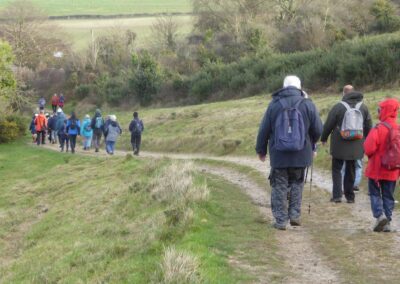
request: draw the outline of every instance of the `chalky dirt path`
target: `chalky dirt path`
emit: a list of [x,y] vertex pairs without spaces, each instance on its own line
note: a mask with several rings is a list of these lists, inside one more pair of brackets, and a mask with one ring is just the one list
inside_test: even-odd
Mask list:
[[[277,231],[276,235],[279,247],[279,251],[291,273],[284,279],[284,283],[361,283],[369,279],[368,273],[374,276],[369,283],[373,283],[375,279],[385,280],[389,283],[395,283],[400,280],[400,275],[397,271],[400,264],[400,255],[399,251],[400,239],[398,233],[384,234],[373,233],[371,228],[373,221],[370,211],[368,197],[365,193],[358,193],[356,197],[356,203],[351,205],[345,204],[333,204],[328,202],[329,196],[326,192],[331,190],[330,178],[327,172],[314,169],[313,180],[314,184],[311,201],[314,212],[310,215],[306,213],[309,200],[305,197],[303,201],[303,219],[305,224],[301,227],[295,228],[289,226],[287,231]],[[272,223],[269,194],[265,187],[254,181],[248,175],[243,174],[227,165],[219,166],[208,165],[204,160],[211,160],[249,167],[259,174],[268,176],[268,165],[250,157],[217,157],[195,154],[181,154],[141,152],[141,158],[166,158],[182,160],[202,160],[199,167],[202,171],[222,178],[242,189],[251,199],[253,204],[258,207],[262,215]],[[335,253],[336,245],[344,249],[346,259],[351,265],[342,262]],[[78,154],[93,156],[107,156],[104,151],[97,153],[77,150]],[[360,277],[352,281],[352,273],[359,269]],[[125,156],[131,152],[116,151],[114,156]],[[266,283],[262,275],[257,275],[260,283]],[[330,241],[326,241],[323,237],[324,232],[326,236],[332,236]],[[399,225],[396,221],[392,226],[398,230]],[[308,186],[306,186],[304,195],[308,195]],[[59,150],[55,147],[45,146],[50,149]]]

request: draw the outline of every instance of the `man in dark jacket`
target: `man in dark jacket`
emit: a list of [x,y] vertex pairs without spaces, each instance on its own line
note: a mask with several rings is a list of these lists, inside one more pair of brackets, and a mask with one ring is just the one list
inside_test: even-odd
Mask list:
[[[342,137],[340,132],[342,123],[347,110],[345,106],[339,102],[331,109],[325,122],[321,142],[325,145],[329,136],[331,136],[330,143],[330,151],[332,158],[332,167],[333,195],[330,202],[341,203],[342,195],[342,185],[343,183],[344,193],[348,203],[354,203],[355,199],[355,196],[353,187],[355,179],[355,166],[356,160],[362,159],[364,154],[363,149],[363,143],[365,138],[368,134],[372,126],[372,120],[368,109],[366,105],[362,104],[359,109],[363,117],[363,139],[353,140],[346,140]],[[363,101],[363,94],[354,91],[353,87],[350,85],[344,86],[342,102],[343,101],[348,104],[351,108],[355,108],[357,104]],[[341,170],[345,162],[346,164],[344,177],[342,180]]]
[[101,139],[102,135],[105,130],[105,123],[103,117],[102,117],[100,109],[97,109],[95,113],[95,115],[92,119],[91,124],[91,129],[93,129],[93,144],[95,148],[95,152],[99,152],[100,145],[101,143]]
[[[274,227],[281,230],[285,230],[289,219],[292,226],[300,226],[302,194],[304,184],[305,168],[311,165],[313,153],[313,145],[319,140],[322,130],[322,123],[317,110],[315,106],[311,100],[304,97],[304,93],[301,89],[301,83],[299,78],[295,76],[287,76],[284,81],[283,88],[272,95],[273,99],[268,108],[260,125],[257,141],[256,150],[260,160],[264,163],[267,153],[267,148],[269,148],[271,169],[270,176],[270,182],[272,190],[271,197],[271,202],[272,212],[275,219]],[[304,139],[301,149],[290,151],[278,150],[276,139],[279,135],[278,130],[276,126],[281,114],[290,107],[296,108],[301,115],[303,122]],[[289,206],[288,203],[288,195],[289,197]]]
[[139,155],[140,148],[141,142],[141,137],[142,133],[144,130],[144,126],[142,120],[140,120],[137,112],[134,112],[133,115],[134,119],[131,122],[129,126],[129,130],[131,133],[131,144],[133,149],[134,155]]

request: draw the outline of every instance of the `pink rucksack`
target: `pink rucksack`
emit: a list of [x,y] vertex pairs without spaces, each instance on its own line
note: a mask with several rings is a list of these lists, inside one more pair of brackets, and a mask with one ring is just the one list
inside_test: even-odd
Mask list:
[[389,124],[385,122],[380,123],[388,128],[389,132],[386,149],[387,149],[383,155],[381,161],[382,166],[387,169],[390,170],[400,169],[400,125],[396,128],[394,128]]

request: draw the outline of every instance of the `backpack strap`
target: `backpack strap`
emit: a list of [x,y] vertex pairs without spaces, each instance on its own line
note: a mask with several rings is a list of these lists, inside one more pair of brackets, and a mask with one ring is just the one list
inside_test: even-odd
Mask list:
[[340,101],[340,102],[344,107],[345,105],[346,110],[349,111],[352,109],[348,103],[344,101]]
[[357,103],[355,107],[357,110],[360,110],[361,105],[362,107],[363,101],[362,101],[358,103]]
[[391,125],[389,123],[385,122],[383,122],[379,123],[379,124],[383,125],[390,130],[392,129]]

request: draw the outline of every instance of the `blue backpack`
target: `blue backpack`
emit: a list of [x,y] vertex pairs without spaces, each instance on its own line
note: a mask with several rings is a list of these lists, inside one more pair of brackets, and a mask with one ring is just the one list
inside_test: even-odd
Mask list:
[[306,143],[305,134],[305,128],[303,116],[297,107],[302,103],[304,99],[300,99],[294,106],[290,106],[286,99],[280,99],[279,102],[283,108],[280,112],[276,120],[275,125],[275,146],[276,150],[281,151],[291,152],[298,151],[304,149]]

